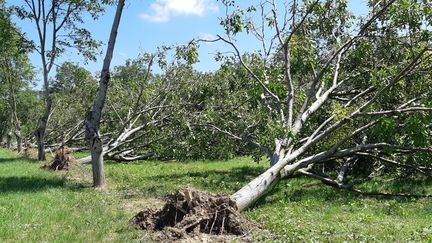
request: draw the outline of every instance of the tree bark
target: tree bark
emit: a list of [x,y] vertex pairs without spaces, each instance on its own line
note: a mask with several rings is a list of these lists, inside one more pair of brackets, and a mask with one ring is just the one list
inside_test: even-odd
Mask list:
[[336,181],[339,183],[343,184],[349,170],[356,161],[358,159],[355,157],[350,157],[348,158],[347,158],[343,165],[341,165]]
[[87,116],[86,123],[86,137],[89,141],[90,148],[91,152],[92,162],[93,182],[93,186],[97,188],[104,188],[106,183],[105,178],[103,160],[103,145],[99,135],[100,120],[106,97],[108,86],[110,79],[110,72],[109,74],[110,65],[113,53],[119,25],[125,1],[123,0],[119,0],[109,39],[106,55],[104,61],[100,79],[98,95],[93,104],[92,109]]
[[20,153],[22,149],[22,139],[20,122],[17,113],[17,107],[15,90],[12,83],[10,85],[11,98],[12,98],[11,102],[13,119],[14,129],[15,129],[14,132],[16,138],[17,144],[17,149],[18,153]]
[[22,138],[20,130],[16,130],[15,133],[15,135],[17,143],[17,150],[19,154],[22,150]]
[[10,132],[7,134],[7,137],[6,148],[10,149],[12,146],[12,136]]
[[38,154],[38,161],[42,161],[46,160],[45,149],[45,143],[44,139],[45,137],[45,133],[51,110],[52,104],[52,100],[49,94],[49,90],[46,90],[46,102],[45,111],[43,116],[39,124],[39,126],[35,132],[36,140],[37,140]]
[[279,161],[245,186],[232,195],[231,199],[235,201],[237,205],[239,211],[242,211],[253,205],[258,199],[271,189],[273,185],[279,181],[281,177],[281,172],[283,169],[285,174],[291,174],[300,168],[300,164],[296,163],[291,166],[287,166],[288,163],[294,160],[300,155],[298,153],[294,153]]

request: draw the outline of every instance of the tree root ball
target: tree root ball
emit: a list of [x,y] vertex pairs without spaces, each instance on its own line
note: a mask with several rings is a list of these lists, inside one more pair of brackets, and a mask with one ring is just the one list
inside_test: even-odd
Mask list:
[[212,194],[208,192],[196,190],[191,188],[185,188],[177,191],[173,194],[167,197],[167,202],[161,210],[144,209],[130,220],[141,229],[152,231],[160,231],[162,230],[172,238],[178,239],[197,235],[201,233],[222,235],[220,234],[244,235],[253,224],[242,217],[237,210],[236,203],[228,196],[224,194]]
[[30,143],[28,143],[24,145],[24,147],[23,152],[26,157],[32,158],[36,158],[37,156],[37,154],[33,147]]
[[67,170],[71,167],[72,163],[72,161],[71,150],[66,146],[61,146],[56,152],[56,154],[53,160],[48,164],[43,166],[44,169],[53,170],[57,171],[58,170]]

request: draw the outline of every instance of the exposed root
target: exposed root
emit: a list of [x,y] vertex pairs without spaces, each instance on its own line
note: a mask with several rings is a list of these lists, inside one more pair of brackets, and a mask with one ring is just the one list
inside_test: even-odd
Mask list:
[[200,191],[190,188],[185,188],[177,191],[173,194],[169,196],[166,203],[162,209],[158,211],[150,209],[145,209],[137,214],[132,220],[139,228],[152,231],[164,231],[165,235],[175,239],[185,238],[189,236],[195,236],[201,233],[222,235],[220,234],[244,235],[252,225],[251,223],[241,217],[237,210],[235,202],[231,200],[229,196],[222,194],[212,194],[204,191]]
[[49,164],[43,166],[43,168],[56,171],[59,170],[69,170],[72,164],[72,160],[71,151],[67,146],[63,146],[58,149],[54,158]]

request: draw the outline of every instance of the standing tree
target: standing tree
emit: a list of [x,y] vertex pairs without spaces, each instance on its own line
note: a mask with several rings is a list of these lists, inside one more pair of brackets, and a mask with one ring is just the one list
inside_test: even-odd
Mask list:
[[[0,63],[1,70],[0,77],[2,81],[2,87],[6,92],[9,105],[9,112],[4,113],[9,113],[8,117],[3,117],[7,120],[10,120],[13,127],[13,132],[16,138],[18,152],[21,152],[22,146],[22,135],[20,121],[18,117],[17,100],[17,96],[21,88],[25,87],[32,76],[32,67],[29,63],[27,54],[30,49],[29,42],[25,40],[22,34],[13,24],[11,21],[9,12],[3,4],[0,8],[0,24],[1,28],[0,37],[0,52],[1,56]],[[10,135],[8,135],[8,147],[10,147]]]
[[86,58],[94,60],[96,52],[100,44],[91,38],[91,33],[78,25],[83,23],[85,18],[89,16],[96,19],[103,10],[97,0],[84,0],[80,1],[64,0],[40,1],[28,0],[24,0],[24,5],[15,7],[18,16],[22,19],[28,19],[34,23],[37,33],[37,40],[33,41],[37,43],[36,51],[40,54],[42,66],[43,76],[44,98],[46,103],[45,110],[35,134],[37,140],[38,150],[38,160],[45,160],[45,142],[44,137],[52,106],[52,98],[50,94],[49,77],[50,72],[55,63],[56,59],[65,52],[67,48],[74,48]]
[[[321,179],[340,188],[349,188],[342,180],[354,157],[362,156],[372,160],[392,162],[398,166],[411,166],[421,171],[427,153],[432,153],[430,135],[427,131],[431,124],[431,94],[428,88],[431,84],[431,73],[426,71],[431,68],[431,1],[379,1],[369,0],[369,15],[365,18],[355,18],[347,9],[347,0],[305,1],[292,1],[281,6],[274,1],[264,1],[243,11],[234,5],[234,1],[223,1],[228,9],[235,8],[222,23],[226,31],[226,36],[218,36],[218,40],[233,48],[236,63],[246,70],[250,79],[254,80],[262,93],[256,97],[268,113],[268,118],[262,123],[274,129],[267,135],[270,139],[251,140],[254,136],[248,136],[249,142],[265,151],[273,151],[270,156],[271,167],[231,196],[240,211],[250,206],[263,195],[282,177],[298,173]],[[312,172],[314,165],[334,160],[346,160],[337,179],[325,178]],[[254,53],[242,53],[235,40],[236,34],[244,29],[258,40],[263,49]],[[227,129],[222,131],[235,139],[244,138]],[[399,158],[413,162],[409,165],[394,160]],[[280,13],[280,6],[285,10]],[[252,15],[259,12],[259,17]],[[263,21],[256,23],[257,18]]]
[[118,0],[117,7],[111,30],[106,53],[104,60],[99,83],[99,88],[98,93],[91,110],[88,114],[86,120],[86,137],[89,141],[92,159],[93,186],[99,188],[105,188],[105,179],[103,163],[103,144],[100,137],[99,130],[102,111],[106,98],[108,88],[108,84],[110,80],[110,66],[112,58],[121,17],[125,2],[125,0]]

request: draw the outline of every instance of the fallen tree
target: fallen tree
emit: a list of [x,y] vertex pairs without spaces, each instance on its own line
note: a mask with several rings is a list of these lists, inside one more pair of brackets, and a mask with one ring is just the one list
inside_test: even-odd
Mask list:
[[[431,94],[427,87],[431,85],[431,75],[426,72],[431,66],[432,51],[430,47],[431,39],[425,35],[430,24],[427,20],[430,16],[423,16],[409,22],[404,16],[411,14],[414,8],[427,9],[432,5],[428,2],[405,2],[394,0],[369,2],[369,16],[365,19],[355,19],[348,11],[346,1],[316,1],[299,2],[293,1],[283,6],[285,11],[280,12],[275,1],[263,1],[257,6],[242,10],[229,1],[223,1],[229,9],[235,9],[222,22],[226,32],[224,36],[220,35],[215,41],[224,42],[233,49],[235,59],[262,91],[259,103],[268,110],[268,119],[278,128],[278,132],[271,134],[274,144],[264,143],[236,134],[228,129],[213,128],[234,139],[242,139],[266,151],[273,151],[270,156],[271,167],[231,196],[241,211],[249,207],[283,177],[299,172],[310,173],[303,170],[329,161],[367,155],[369,159],[389,161],[392,153],[397,153],[401,158],[413,161],[412,168],[424,171],[427,155],[432,152],[429,129],[431,114]],[[235,35],[244,28],[255,37],[263,48],[258,52],[252,54],[242,53],[235,41]],[[337,182],[320,178],[334,185],[342,185]],[[254,23],[254,19],[263,19],[261,23]],[[393,166],[405,166],[401,163],[392,163]],[[352,24],[356,25],[357,31],[353,32]],[[250,15],[259,12],[259,18]],[[226,59],[232,62],[233,56]]]
[[[106,159],[121,161],[130,161],[147,159],[153,155],[152,151],[146,150],[150,145],[158,140],[157,138],[153,139],[148,137],[153,130],[159,129],[167,124],[170,113],[165,111],[174,107],[169,101],[168,97],[175,89],[169,80],[159,85],[151,84],[151,70],[156,55],[144,54],[134,60],[129,60],[126,66],[117,67],[112,78],[112,95],[108,95],[106,113],[106,118],[103,122],[104,126],[108,127],[110,131],[102,141],[103,145],[102,156]],[[91,160],[91,155],[78,160],[79,163],[89,163]]]

